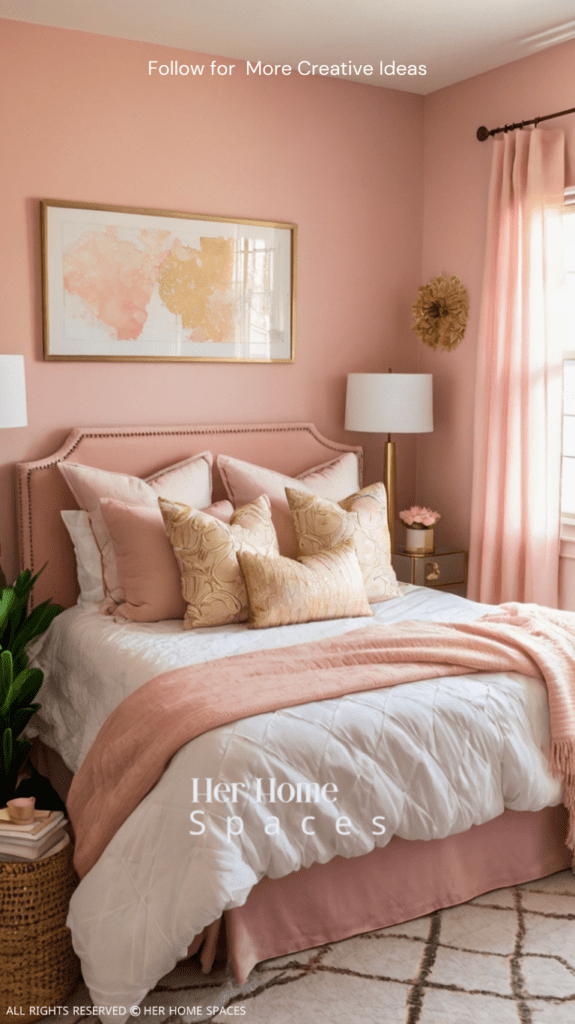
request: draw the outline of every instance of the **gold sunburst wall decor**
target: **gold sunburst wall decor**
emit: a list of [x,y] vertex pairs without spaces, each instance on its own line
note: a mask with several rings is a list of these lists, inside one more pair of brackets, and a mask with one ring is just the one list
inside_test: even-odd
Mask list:
[[450,352],[459,345],[464,337],[468,316],[468,297],[466,289],[458,275],[448,276],[442,275],[433,279],[427,285],[419,287],[417,299],[412,307],[413,317],[412,328],[424,343],[433,349],[440,348]]

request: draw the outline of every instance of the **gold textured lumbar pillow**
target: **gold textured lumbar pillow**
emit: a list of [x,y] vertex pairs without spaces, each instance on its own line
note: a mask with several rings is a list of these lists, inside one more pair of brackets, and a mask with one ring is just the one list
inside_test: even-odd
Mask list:
[[279,557],[279,551],[268,497],[263,495],[255,501],[235,511],[228,526],[211,516],[182,504],[160,498],[159,503],[167,533],[180,571],[183,596],[187,604],[184,622],[184,629],[222,625],[246,620],[248,616],[248,602],[245,584],[238,562],[237,553],[244,551]]
[[244,548],[237,556],[246,584],[249,600],[249,627],[263,628],[318,620],[372,615],[366,593],[362,574],[352,540],[347,540],[333,548],[296,560],[284,557],[273,558],[251,553]]
[[337,545],[347,538],[353,541],[363,575],[367,595],[370,602],[384,601],[402,595],[391,563],[386,494],[384,484],[379,483],[368,486],[337,503],[287,487],[286,494],[290,508],[297,538],[300,556],[307,556]]

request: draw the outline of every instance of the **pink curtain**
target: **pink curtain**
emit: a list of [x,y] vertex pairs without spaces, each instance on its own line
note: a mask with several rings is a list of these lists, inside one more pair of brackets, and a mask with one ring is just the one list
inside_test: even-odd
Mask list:
[[560,529],[560,487],[565,288],[563,249],[564,138],[562,130],[546,131],[536,129],[508,134],[494,144],[489,200],[487,244],[479,338],[476,390],[469,595],[473,599],[494,604],[514,600],[557,607]]

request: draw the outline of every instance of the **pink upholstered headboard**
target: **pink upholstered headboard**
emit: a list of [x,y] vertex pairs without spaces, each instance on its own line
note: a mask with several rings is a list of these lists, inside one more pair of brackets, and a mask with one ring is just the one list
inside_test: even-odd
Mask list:
[[[160,469],[204,450],[211,450],[213,455],[226,454],[293,476],[311,467],[337,457],[340,452],[353,451],[359,454],[361,475],[361,449],[330,441],[319,434],[311,423],[280,423],[255,425],[246,424],[219,426],[75,428],[55,455],[39,461],[19,464],[17,468],[17,488],[20,567],[37,571],[42,565],[47,564],[32,593],[34,606],[49,597],[66,607],[75,603],[77,594],[75,562],[72,545],[60,515],[60,510],[78,507],[57,468],[57,462],[69,461],[143,477],[149,476]],[[226,497],[222,483],[214,464],[214,501]]]

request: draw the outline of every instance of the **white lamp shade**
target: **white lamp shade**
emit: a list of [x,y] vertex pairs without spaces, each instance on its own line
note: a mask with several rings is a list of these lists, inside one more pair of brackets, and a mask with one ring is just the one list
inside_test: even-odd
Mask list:
[[433,430],[432,391],[432,374],[354,373],[348,375],[347,382],[345,428],[354,431],[380,433],[412,433],[429,432]]
[[0,428],[18,427],[27,426],[26,391],[25,387],[24,358],[20,355],[0,355]]

